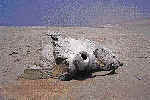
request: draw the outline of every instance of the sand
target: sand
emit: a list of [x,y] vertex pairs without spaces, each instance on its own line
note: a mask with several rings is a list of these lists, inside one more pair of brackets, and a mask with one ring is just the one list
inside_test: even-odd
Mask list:
[[[150,100],[150,43],[149,38],[144,33],[143,35],[142,30],[137,31],[127,28],[128,25],[124,26],[123,24],[122,26],[116,25],[117,26],[107,27],[92,28],[86,27],[42,27],[38,26],[32,27],[0,27],[0,100],[62,100]],[[64,34],[76,38],[84,37],[98,42],[102,45],[111,49],[120,59],[124,63],[123,67],[120,67],[117,71],[118,74],[103,76],[106,72],[99,72],[93,73],[98,76],[91,78],[86,78],[82,80],[60,81],[56,79],[42,79],[34,80],[22,79],[18,79],[17,76],[21,74],[23,70],[31,66],[39,64],[41,56],[40,52],[44,45],[48,43],[48,38],[41,33],[49,31],[60,31]]]

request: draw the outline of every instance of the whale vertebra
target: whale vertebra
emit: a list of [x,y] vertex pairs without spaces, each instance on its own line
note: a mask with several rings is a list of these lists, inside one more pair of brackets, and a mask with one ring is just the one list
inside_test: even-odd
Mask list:
[[[62,73],[59,78],[61,80],[66,80],[68,76],[69,77],[72,77],[79,72],[84,71],[89,72],[89,73],[96,69],[101,70],[109,71],[111,70],[115,70],[120,66],[122,66],[122,64],[114,54],[108,49],[99,45],[95,42],[87,39],[76,39],[69,37],[62,37],[60,34],[56,33],[51,33],[47,35],[50,36],[53,49],[46,52],[54,55],[53,56],[56,63],[58,66],[63,64],[66,71],[63,75]],[[48,56],[47,58],[49,59]],[[63,67],[62,65],[61,67]]]

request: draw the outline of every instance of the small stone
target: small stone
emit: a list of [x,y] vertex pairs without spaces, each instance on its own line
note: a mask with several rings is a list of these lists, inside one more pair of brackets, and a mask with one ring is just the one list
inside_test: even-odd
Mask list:
[[144,79],[140,76],[138,75],[134,76],[136,77],[136,79],[140,80]]

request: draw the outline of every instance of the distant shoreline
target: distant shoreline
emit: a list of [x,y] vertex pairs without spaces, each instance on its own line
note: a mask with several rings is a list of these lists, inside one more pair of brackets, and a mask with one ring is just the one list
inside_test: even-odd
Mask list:
[[150,17],[138,17],[140,18],[132,19],[126,19],[128,20],[125,19],[119,22],[113,23],[98,24],[96,25],[97,24],[93,25],[87,25],[89,24],[85,25],[80,25],[82,26],[76,25],[7,25],[3,24],[5,25],[0,24],[0,27],[45,27],[43,28],[48,27],[90,27],[94,28],[98,27],[102,27],[108,24],[112,25],[112,26],[116,25],[129,24],[129,23],[132,24],[130,23],[134,24],[138,22],[149,20],[150,20]]

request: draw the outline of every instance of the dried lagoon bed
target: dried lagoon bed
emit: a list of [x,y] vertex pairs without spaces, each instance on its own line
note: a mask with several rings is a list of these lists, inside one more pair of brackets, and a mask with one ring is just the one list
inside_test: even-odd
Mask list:
[[[136,99],[149,100],[150,98],[150,44],[149,37],[143,32],[150,32],[148,29],[150,29],[150,26],[146,25],[144,26],[149,28],[143,28],[144,31],[140,30],[141,31],[136,31],[130,27],[130,29],[128,24],[118,26],[94,28],[84,27],[42,27],[38,26],[32,27],[0,27],[0,85],[0,99],[4,99],[27,100],[25,99],[46,100],[54,99],[58,100],[61,96],[61,100],[66,100],[70,99],[77,100],[82,99],[89,100],[87,99],[102,100],[107,100],[111,99],[120,100],[138,100]],[[95,78],[88,78],[84,80],[73,80],[64,82],[53,79],[43,79],[35,80],[21,79],[17,79],[17,75],[23,74],[23,70],[30,66],[37,65],[40,63],[40,52],[44,44],[48,43],[48,38],[41,33],[49,31],[60,31],[64,34],[76,38],[80,38],[84,36],[85,38],[93,40],[98,42],[114,51],[120,58],[124,62],[124,66],[119,68],[117,71],[118,74],[107,76],[103,76],[104,72],[93,73],[97,75]]]

